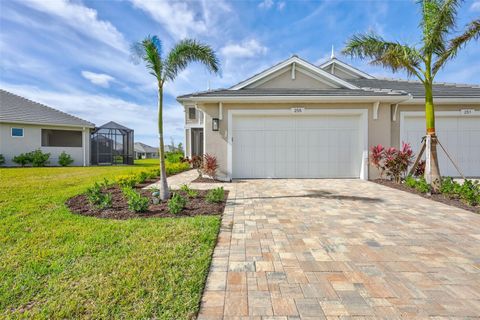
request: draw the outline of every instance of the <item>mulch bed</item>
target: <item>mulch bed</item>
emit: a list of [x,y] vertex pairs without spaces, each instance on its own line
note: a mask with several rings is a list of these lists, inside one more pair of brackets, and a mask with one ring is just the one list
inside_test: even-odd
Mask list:
[[229,182],[217,180],[212,179],[203,177],[198,177],[192,181],[190,182],[195,183],[231,183]]
[[[225,200],[220,203],[209,203],[204,200],[208,190],[197,190],[199,195],[195,198],[188,198],[183,191],[173,190],[179,193],[187,199],[187,203],[182,212],[176,215],[169,213],[166,201],[156,204],[150,203],[147,211],[140,213],[133,212],[128,209],[128,204],[121,190],[118,186],[114,186],[107,189],[106,191],[112,194],[112,207],[107,209],[99,209],[90,204],[86,195],[82,194],[78,195],[67,200],[66,204],[73,213],[100,218],[125,220],[135,218],[156,218],[179,217],[189,217],[201,215],[220,215],[223,213],[228,195],[228,191],[225,191]],[[144,196],[151,198],[152,190],[144,189],[138,189],[141,185],[137,185],[137,192]]]
[[413,188],[408,187],[403,184],[398,184],[393,182],[389,180],[381,179],[374,179],[373,182],[389,187],[400,190],[419,195],[425,198],[452,206],[457,207],[469,211],[480,214],[480,206],[470,206],[461,201],[457,199],[452,199],[448,198],[441,194],[433,194],[430,196],[426,194],[420,192]]

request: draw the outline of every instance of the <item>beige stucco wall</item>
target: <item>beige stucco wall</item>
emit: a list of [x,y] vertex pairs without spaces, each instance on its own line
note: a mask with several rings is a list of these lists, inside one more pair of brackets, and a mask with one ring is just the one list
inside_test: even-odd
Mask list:
[[[289,109],[295,106],[299,106],[299,104],[291,103],[272,103],[258,104],[223,103],[223,120],[220,121],[220,129],[217,133],[211,130],[212,124],[212,118],[219,118],[219,109],[218,104],[203,104],[198,106],[206,112],[206,119],[204,136],[206,140],[205,148],[205,152],[216,156],[219,164],[219,177],[224,178],[228,175],[227,143],[228,133],[228,114],[229,110],[240,109]],[[307,109],[368,109],[368,133],[369,145],[380,144],[389,145],[391,138],[391,131],[390,127],[391,111],[390,104],[380,104],[378,115],[378,119],[373,119],[373,103],[316,103],[302,103],[301,106]],[[369,178],[375,178],[377,174],[374,169],[369,168]]]
[[[391,146],[399,147],[400,143],[400,113],[410,111],[424,111],[425,109],[424,104],[418,104],[414,105],[399,105],[397,111],[396,117],[396,121],[391,121]],[[480,112],[480,104],[462,104],[449,104],[448,105],[438,104],[434,107],[436,111],[459,111],[462,109],[474,109]],[[394,106],[392,106],[392,115],[394,111]]]
[[[71,165],[79,166],[83,166],[84,160],[84,154],[83,147],[41,147],[41,129],[70,130],[75,130],[82,131],[83,128],[55,126],[45,126],[21,124],[0,123],[0,153],[4,156],[6,161],[5,166],[17,165],[12,162],[12,158],[22,153],[24,153],[39,149],[46,153],[50,153],[50,165],[58,165],[58,156],[64,151],[72,156],[75,162]],[[83,133],[83,142],[85,142],[85,149],[86,164],[90,165],[90,129],[87,127]],[[11,127],[24,128],[24,137],[11,137]]]

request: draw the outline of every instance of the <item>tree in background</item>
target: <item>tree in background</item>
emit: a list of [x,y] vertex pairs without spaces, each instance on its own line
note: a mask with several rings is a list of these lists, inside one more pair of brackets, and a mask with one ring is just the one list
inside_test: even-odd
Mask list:
[[157,83],[158,99],[158,123],[159,145],[160,173],[160,198],[165,201],[170,197],[166,174],[165,163],[165,154],[163,124],[163,96],[164,84],[169,81],[173,81],[179,73],[186,68],[189,63],[194,62],[199,62],[203,64],[212,72],[216,73],[219,69],[219,62],[216,54],[211,47],[191,39],[180,40],[165,57],[163,55],[161,42],[157,36],[147,36],[145,39],[132,45],[132,51],[133,57],[144,61],[148,70],[155,78]]
[[437,146],[437,140],[435,128],[435,113],[433,87],[434,78],[446,63],[457,55],[460,49],[473,39],[478,39],[480,32],[480,19],[470,22],[460,34],[455,34],[457,15],[457,10],[462,2],[461,0],[421,0],[417,2],[421,5],[422,13],[422,19],[420,23],[422,42],[418,45],[409,45],[398,42],[390,42],[375,34],[362,34],[353,36],[347,43],[343,51],[346,54],[363,59],[370,59],[370,64],[379,65],[389,68],[394,72],[401,71],[406,71],[408,75],[417,77],[424,86],[425,94],[425,106],[427,149],[427,157],[430,161],[426,165],[425,178],[431,185],[433,191],[437,191],[439,186],[441,177],[438,165]]

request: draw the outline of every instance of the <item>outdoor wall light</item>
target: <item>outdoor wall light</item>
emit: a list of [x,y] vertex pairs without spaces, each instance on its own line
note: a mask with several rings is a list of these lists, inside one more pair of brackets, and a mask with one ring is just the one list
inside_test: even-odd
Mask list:
[[213,118],[212,121],[212,131],[219,131],[219,119],[217,118]]

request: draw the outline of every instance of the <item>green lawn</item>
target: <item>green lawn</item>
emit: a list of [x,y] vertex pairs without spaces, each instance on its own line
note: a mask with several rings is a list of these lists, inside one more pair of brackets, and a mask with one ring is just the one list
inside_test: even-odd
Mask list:
[[83,191],[95,181],[156,167],[159,160],[141,160],[134,166],[103,167],[29,168],[0,169],[0,318],[128,318],[190,319],[197,311],[219,226],[219,218],[215,216],[171,219],[136,219],[125,221],[105,220],[71,214],[64,204],[66,199]]

